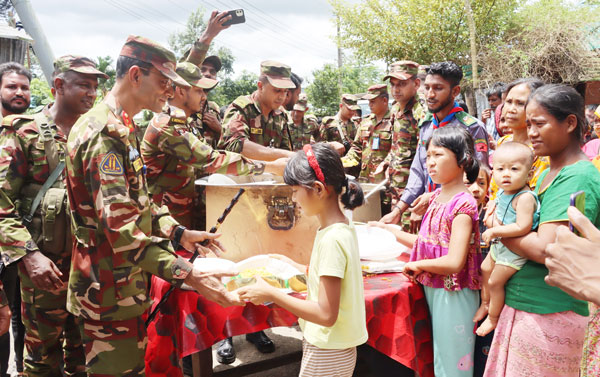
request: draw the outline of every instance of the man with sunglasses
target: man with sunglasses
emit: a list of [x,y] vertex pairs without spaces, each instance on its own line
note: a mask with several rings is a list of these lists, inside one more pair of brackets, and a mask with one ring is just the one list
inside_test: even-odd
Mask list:
[[[173,94],[173,84],[184,87],[191,86],[175,72],[175,55],[152,40],[136,36],[129,36],[117,61],[115,85],[103,101],[79,118],[68,137],[66,162],[68,191],[74,241],[71,271],[68,290],[67,309],[81,318],[81,332],[86,355],[86,370],[89,376],[104,376],[145,375],[144,361],[147,338],[143,316],[150,305],[148,286],[151,273],[176,285],[185,282],[207,298],[224,306],[242,304],[237,296],[225,290],[219,278],[228,274],[204,273],[173,252],[171,241],[190,251],[196,249],[202,253],[218,249],[217,235],[187,229],[170,216],[167,207],[159,208],[150,201],[145,174],[146,169],[140,154],[133,116],[143,109],[159,112]],[[210,240],[207,248],[200,245],[203,240]]]

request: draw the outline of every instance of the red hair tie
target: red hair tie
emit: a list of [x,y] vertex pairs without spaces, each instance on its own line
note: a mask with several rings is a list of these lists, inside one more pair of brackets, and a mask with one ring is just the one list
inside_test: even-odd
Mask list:
[[317,160],[311,145],[307,144],[308,145],[304,145],[303,150],[305,153],[307,157],[308,162],[310,166],[313,170],[318,180],[325,185],[325,178]]

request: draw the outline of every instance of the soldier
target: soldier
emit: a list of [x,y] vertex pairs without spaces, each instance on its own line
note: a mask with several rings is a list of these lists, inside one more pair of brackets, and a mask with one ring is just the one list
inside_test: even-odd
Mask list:
[[189,84],[175,73],[175,55],[150,39],[129,35],[117,61],[116,83],[105,99],[81,117],[74,126],[68,138],[66,163],[69,200],[74,236],[74,246],[66,309],[81,318],[81,332],[86,354],[86,370],[90,376],[115,376],[144,375],[144,356],[147,339],[143,316],[150,304],[148,288],[150,273],[174,284],[186,283],[211,300],[225,306],[240,303],[235,295],[225,290],[219,278],[225,274],[215,273],[204,273],[173,252],[171,241],[188,250],[209,251],[199,243],[210,239],[211,250],[217,251],[216,235],[186,229],[170,216],[166,207],[159,208],[150,201],[145,176],[145,168],[139,152],[139,144],[134,132],[136,127],[131,117],[144,108],[158,113],[173,94],[173,83],[187,88]]
[[[384,161],[378,168],[377,174],[386,169],[389,177],[392,209],[391,213],[385,216],[381,221],[395,224],[400,221],[399,211],[395,206],[399,200],[408,179],[411,164],[417,149],[418,141],[418,125],[425,115],[418,98],[417,91],[420,86],[420,81],[417,77],[419,65],[411,61],[400,61],[390,65],[389,73],[383,80],[390,79],[391,92],[395,102],[392,107],[391,122],[393,126],[392,137],[392,148]],[[407,217],[404,225],[409,225]]]
[[343,157],[344,167],[348,168],[359,165],[360,168],[359,182],[379,183],[386,178],[382,170],[376,174],[376,170],[379,165],[387,156],[391,148],[392,138],[392,125],[390,121],[389,100],[389,96],[386,84],[379,84],[368,87],[368,93],[363,98],[368,99],[371,113],[361,124],[358,130],[354,141],[348,153]]
[[[316,127],[316,133],[314,136],[315,143],[316,142],[320,141],[320,128],[318,119],[313,113],[307,114],[305,112],[304,117],[306,122],[310,124],[311,122],[313,125],[313,127]],[[308,98],[306,94],[307,93],[300,93],[297,103],[302,105],[309,109],[308,102]]]
[[200,68],[189,62],[177,64],[176,71],[192,88],[177,87],[168,107],[154,117],[150,123],[141,146],[142,156],[148,168],[147,175],[149,191],[155,204],[167,206],[172,217],[185,227],[190,227],[193,205],[195,169],[203,175],[217,173],[238,175],[261,174],[265,171],[282,174],[286,159],[276,162],[267,162],[251,161],[237,153],[215,150],[209,145],[198,138],[197,130],[186,123],[188,117],[197,112],[206,98],[205,90],[213,89],[218,81],[201,76]]
[[55,60],[52,86],[57,100],[32,117],[23,117],[16,133],[16,143],[6,176],[0,182],[0,228],[2,232],[2,246],[7,262],[11,264],[22,261],[19,267],[23,305],[23,322],[26,330],[25,343],[27,352],[24,361],[25,370],[28,376],[59,376],[64,354],[64,372],[70,376],[85,376],[84,365],[85,361],[77,319],[66,311],[67,285],[71,259],[71,235],[69,231],[64,171],[65,144],[71,128],[80,115],[91,109],[95,100],[99,77],[108,78],[105,74],[98,70],[94,62],[85,57],[68,55]]
[[294,151],[299,150],[306,144],[310,144],[316,142],[319,137],[319,130],[317,122],[312,118],[305,115],[308,107],[304,99],[301,102],[300,100],[295,104],[291,114],[292,122],[288,125],[290,132]]
[[347,94],[343,94],[341,100],[338,113],[334,116],[324,117],[321,123],[320,130],[320,141],[338,142],[343,144],[345,148],[344,154],[348,152],[356,135],[357,125],[352,119],[356,111],[360,110],[360,106],[356,105],[358,100],[355,95]]
[[283,157],[292,157],[291,142],[288,135],[285,113],[280,109],[286,100],[288,90],[296,87],[290,78],[291,70],[289,66],[273,61],[263,61],[256,91],[250,95],[238,97],[228,108],[225,114],[223,124],[223,133],[219,143],[220,147],[230,151],[241,153],[249,158],[267,161],[271,161]]
[[[427,174],[426,165],[426,153],[425,144],[432,134],[434,129],[448,125],[464,126],[471,134],[475,142],[475,150],[477,157],[483,164],[487,164],[488,158],[488,136],[483,123],[471,116],[456,105],[455,99],[460,92],[460,82],[463,76],[462,69],[453,62],[432,63],[428,68],[424,86],[427,106],[429,111],[420,125],[419,142],[415,156],[411,165],[408,181],[399,201],[395,206],[400,216],[412,205],[414,214],[423,214],[427,206],[430,194],[436,187]],[[416,231],[421,220],[411,218],[411,225],[412,231]]]
[[[0,113],[2,117],[2,126],[0,130],[0,135],[10,131],[14,134],[15,129],[20,123],[14,118],[21,115],[30,107],[30,90],[31,72],[21,65],[15,62],[0,63]],[[4,271],[1,275],[6,295],[8,299],[12,314],[13,347],[17,372],[23,373],[24,328],[21,316],[21,306],[20,283],[18,276],[17,264],[9,266],[5,266]],[[7,333],[0,337],[0,377],[7,376],[8,366],[8,360],[10,352],[10,335]],[[3,169],[8,166],[3,160]],[[5,150],[9,145],[1,145]],[[0,261],[0,265],[5,262]]]

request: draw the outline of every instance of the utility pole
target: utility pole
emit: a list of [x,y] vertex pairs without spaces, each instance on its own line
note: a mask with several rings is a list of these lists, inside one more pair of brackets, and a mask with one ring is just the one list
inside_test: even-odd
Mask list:
[[340,19],[338,14],[336,23],[337,29],[337,50],[338,72],[338,85],[339,91],[338,96],[341,97],[342,93],[342,64],[343,66],[342,59],[342,55],[341,42],[340,23]]
[[49,85],[52,86],[52,76],[54,69],[53,65],[54,61],[54,55],[41,26],[37,18],[29,0],[11,0],[12,3],[27,33],[34,39],[33,46],[34,51],[39,61],[45,77]]
[[465,8],[467,15],[468,22],[470,34],[470,51],[472,66],[473,90],[473,98],[469,101],[473,103],[468,104],[471,109],[476,108],[476,104],[474,99],[476,98],[476,93],[479,88],[478,69],[477,57],[476,34],[476,27],[473,16],[471,5],[471,0],[465,0]]

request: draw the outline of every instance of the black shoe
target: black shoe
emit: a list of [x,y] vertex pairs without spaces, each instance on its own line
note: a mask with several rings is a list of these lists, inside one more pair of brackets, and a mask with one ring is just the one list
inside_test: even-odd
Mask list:
[[229,364],[233,363],[236,359],[236,353],[232,341],[232,337],[225,339],[219,344],[216,353],[217,357],[217,361],[222,364]]
[[246,340],[255,345],[258,351],[262,353],[271,353],[275,351],[275,346],[271,339],[262,331],[259,331],[254,333],[246,334]]

